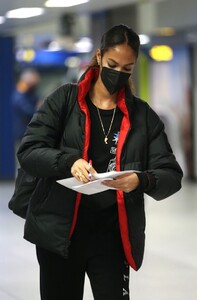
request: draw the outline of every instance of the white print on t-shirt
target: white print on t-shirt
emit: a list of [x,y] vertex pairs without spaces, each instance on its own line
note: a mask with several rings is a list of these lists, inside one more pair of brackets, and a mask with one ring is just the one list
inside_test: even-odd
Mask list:
[[114,133],[114,137],[112,141],[116,142],[115,143],[115,145],[117,145],[119,137],[120,131],[116,132],[118,133]]
[[116,147],[111,147],[110,152],[110,154],[112,154],[116,155]]
[[[115,145],[117,145],[119,137],[120,132],[118,130],[118,132],[113,134],[113,136],[112,143],[113,141]],[[116,155],[116,147],[111,147],[110,152],[112,154]]]
[[114,171],[116,170],[116,158],[114,158],[110,160],[108,165],[107,172]]
[[[114,154],[112,155],[116,156],[116,146],[118,142],[120,132],[118,130],[118,132],[113,134],[113,138],[112,142],[114,142],[115,146],[114,146],[110,148],[110,154]],[[110,159],[107,170],[107,172],[114,171],[116,170],[116,157],[112,158],[114,159]]]

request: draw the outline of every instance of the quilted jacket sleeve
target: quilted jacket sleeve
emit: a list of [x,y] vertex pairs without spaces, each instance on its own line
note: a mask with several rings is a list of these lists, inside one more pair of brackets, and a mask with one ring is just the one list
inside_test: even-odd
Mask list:
[[174,155],[165,132],[164,130],[164,126],[162,122],[154,111],[148,106],[147,118],[148,138],[149,139],[148,144],[148,173],[152,175],[155,180],[155,187],[146,193],[157,200],[161,200],[165,198],[170,196],[176,192],[181,188],[181,182],[183,175],[183,173]]
[[63,131],[63,119],[65,115],[65,111],[67,108],[68,97],[72,97],[69,85],[64,85],[53,92],[49,97],[45,99],[44,103],[40,109],[36,112],[28,126],[18,151],[17,155],[22,168],[28,173],[38,177],[63,177],[70,174],[70,167],[76,159],[80,158],[80,154],[77,150],[72,153],[66,153],[58,149],[58,144],[61,138]]

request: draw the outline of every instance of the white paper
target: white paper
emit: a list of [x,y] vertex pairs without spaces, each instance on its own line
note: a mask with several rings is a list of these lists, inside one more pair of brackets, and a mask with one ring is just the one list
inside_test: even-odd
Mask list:
[[56,182],[66,187],[81,193],[89,195],[102,192],[107,190],[110,189],[115,189],[101,184],[102,181],[107,180],[112,180],[117,177],[123,174],[131,173],[135,172],[139,172],[140,171],[132,170],[128,170],[124,171],[114,171],[103,173],[97,173],[92,176],[96,179],[87,183],[81,183],[74,177],[69,178],[65,179],[59,180]]
[[102,173],[97,173],[92,176],[96,179],[102,179],[111,178],[113,179],[119,176],[124,174],[138,172],[139,174],[139,171],[133,170],[128,170],[124,171],[113,171]]

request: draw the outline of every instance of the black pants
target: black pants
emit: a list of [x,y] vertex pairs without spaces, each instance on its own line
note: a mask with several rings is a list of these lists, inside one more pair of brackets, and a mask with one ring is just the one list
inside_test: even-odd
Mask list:
[[65,259],[51,252],[37,247],[37,256],[40,266],[40,287],[42,300],[83,300],[83,295],[85,272],[88,275],[90,282],[93,294],[95,300],[129,300],[129,267],[125,260],[121,242],[117,219],[117,206],[114,207],[101,212],[95,212],[89,211],[85,208],[81,207],[78,216],[77,225],[71,240],[68,259]]

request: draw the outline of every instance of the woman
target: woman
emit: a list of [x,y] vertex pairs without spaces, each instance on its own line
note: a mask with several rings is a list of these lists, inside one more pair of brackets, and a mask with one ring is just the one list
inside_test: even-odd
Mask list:
[[[178,191],[181,187],[182,171],[173,154],[164,131],[163,123],[152,109],[144,102],[133,95],[129,83],[138,55],[140,43],[138,35],[130,28],[124,25],[119,25],[113,27],[102,36],[101,45],[87,70],[83,75],[76,88],[77,94],[72,90],[68,92],[68,85],[62,86],[48,97],[41,108],[34,116],[28,127],[18,152],[18,157],[22,167],[31,174],[41,178],[31,200],[26,219],[25,230],[25,238],[36,245],[37,256],[40,267],[40,287],[42,300],[77,300],[83,298],[84,278],[86,272],[89,278],[95,300],[112,300],[129,299],[129,265],[137,271],[140,267],[143,260],[145,219],[143,194],[145,193],[158,200],[163,199]],[[120,176],[112,181],[104,181],[103,184],[113,188],[101,193],[87,196],[75,192],[58,184],[56,180],[72,176],[84,183],[88,183],[90,173],[111,171],[112,170],[135,170],[129,174]],[[92,166],[88,163],[91,158]]]

